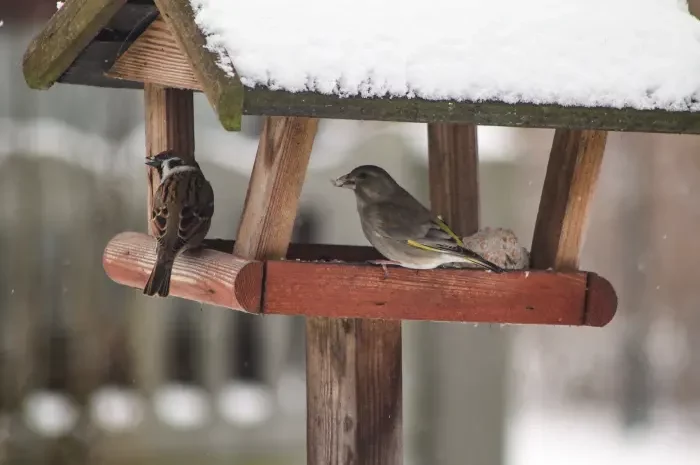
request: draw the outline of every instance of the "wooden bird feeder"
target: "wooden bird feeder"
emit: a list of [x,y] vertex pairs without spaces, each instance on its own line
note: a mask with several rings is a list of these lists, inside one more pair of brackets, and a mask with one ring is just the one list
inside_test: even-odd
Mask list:
[[[266,115],[236,241],[210,240],[202,254],[181,256],[174,266],[171,295],[256,314],[306,315],[307,319],[308,464],[330,464],[395,465],[402,462],[401,320],[604,326],[613,319],[618,300],[609,282],[594,273],[577,270],[587,212],[600,169],[608,131],[700,133],[700,119],[693,111],[481,102],[408,98],[365,98],[247,87],[236,73],[227,72],[222,63],[235,71],[236,62],[207,46],[207,36],[199,29],[189,0],[67,0],[29,46],[24,58],[24,75],[30,88],[47,89],[57,82],[97,86],[143,89],[145,95],[147,156],[169,149],[194,158],[193,92],[204,92],[225,130],[239,130],[242,115]],[[556,129],[538,213],[531,252],[531,270],[496,274],[476,270],[444,269],[420,271],[391,267],[389,274],[365,261],[380,258],[372,248],[334,245],[289,245],[298,201],[319,118],[423,122],[428,129],[431,208],[463,236],[477,231],[479,215],[476,128],[478,124]],[[147,234],[127,232],[115,236],[106,247],[103,263],[108,276],[120,284],[142,289],[155,260],[155,241]],[[156,171],[147,170],[151,195],[158,183]]]

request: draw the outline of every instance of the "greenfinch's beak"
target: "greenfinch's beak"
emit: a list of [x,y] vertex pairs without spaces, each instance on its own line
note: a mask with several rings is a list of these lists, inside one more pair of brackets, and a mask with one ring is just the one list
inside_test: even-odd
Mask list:
[[153,167],[157,167],[161,164],[161,160],[159,160],[155,158],[146,158],[145,163],[147,165]]
[[355,181],[354,179],[349,177],[349,175],[345,175],[332,180],[333,185],[337,187],[352,189],[356,188],[355,187]]

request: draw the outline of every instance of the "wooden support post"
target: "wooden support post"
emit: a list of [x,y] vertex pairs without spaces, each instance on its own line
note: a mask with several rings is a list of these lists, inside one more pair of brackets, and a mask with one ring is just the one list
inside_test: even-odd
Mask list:
[[542,192],[533,238],[531,254],[532,268],[541,269],[551,268],[564,271],[578,270],[579,256],[589,206],[596,186],[605,148],[607,133],[603,131],[558,129],[555,133]]
[[[185,158],[194,157],[195,148],[193,98],[192,91],[174,89],[152,84],[144,84],[146,155],[151,157],[165,150],[173,150]],[[165,334],[159,329],[164,326],[167,314],[163,311],[172,304],[166,299],[149,299],[141,305],[148,305],[149,311],[142,315],[134,316],[139,321],[130,323],[135,329],[134,342],[140,345],[140,350],[147,356],[139,361],[138,381],[151,395],[157,387],[158,376],[153,374],[162,365],[160,353],[153,348],[163,349]],[[145,165],[147,176],[147,218],[148,220],[153,203],[153,196],[160,182],[156,169]],[[153,260],[144,272],[149,274],[156,260]],[[150,221],[147,221],[147,232],[153,236]],[[155,244],[153,244],[151,253],[155,253]],[[143,289],[145,281],[138,288]],[[146,298],[138,295],[139,300]]]
[[[429,423],[433,428],[433,437],[429,439],[433,454],[439,454],[445,464],[463,464],[480,465],[502,463],[505,435],[505,400],[504,378],[507,367],[507,335],[501,328],[495,331],[487,327],[466,327],[462,325],[435,325],[430,327],[430,372],[432,399],[436,403],[427,414]],[[428,124],[430,197],[431,209],[436,214],[440,214],[458,235],[466,236],[478,231],[480,215],[477,126],[466,124]],[[478,308],[483,311],[487,308],[482,303]],[[454,370],[455,363],[459,363],[460,369]],[[423,458],[434,460],[434,456]]]
[[454,231],[463,236],[475,233],[478,229],[480,208],[479,204],[477,126],[465,124],[428,124],[430,202],[432,211],[443,216]]
[[[400,465],[402,461],[402,371],[401,321],[325,318],[307,318],[306,332],[307,408],[307,464],[312,465]],[[337,294],[337,299],[345,299],[341,294]]]
[[307,464],[312,465],[394,465],[402,463],[402,387],[401,364],[401,321],[348,319],[309,318],[307,322]]
[[[194,159],[195,142],[194,133],[193,91],[168,88],[153,84],[145,84],[144,89],[146,112],[146,142],[147,156],[152,157],[165,150],[173,150],[186,159]],[[152,208],[153,196],[160,182],[156,168],[147,167],[149,189],[148,196],[148,217]]]
[[241,222],[238,230],[233,255],[248,259],[283,258],[286,254],[292,234],[299,199],[319,120],[308,118],[283,117],[266,117],[250,181]]

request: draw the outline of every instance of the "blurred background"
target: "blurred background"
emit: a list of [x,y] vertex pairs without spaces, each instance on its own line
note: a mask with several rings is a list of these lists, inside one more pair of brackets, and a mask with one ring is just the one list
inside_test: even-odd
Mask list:
[[[21,58],[28,43],[57,7],[49,0],[0,1],[0,463],[93,464],[305,464],[304,320],[274,316],[252,317],[176,299],[147,299],[138,291],[113,284],[103,273],[100,254],[114,234],[127,230],[146,231],[143,92],[59,85],[44,93],[27,89],[21,73]],[[700,451],[700,291],[697,283],[696,232],[700,227],[700,136],[610,133],[580,267],[602,274],[614,284],[619,296],[618,316],[604,329],[425,323],[404,322],[405,463],[409,465],[650,464],[696,465]],[[350,193],[332,187],[328,180],[366,162],[381,165],[424,202],[428,202],[426,125],[322,120],[303,191],[294,241],[365,245]],[[512,227],[523,244],[530,244],[553,131],[479,127],[481,226]],[[247,117],[241,134],[224,132],[202,94],[195,97],[197,156],[217,195],[217,211],[209,237],[234,238],[256,149],[262,119]]]

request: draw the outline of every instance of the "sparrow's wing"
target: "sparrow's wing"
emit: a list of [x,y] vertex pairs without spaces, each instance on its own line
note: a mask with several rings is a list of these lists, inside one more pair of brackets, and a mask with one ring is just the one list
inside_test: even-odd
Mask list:
[[163,187],[163,185],[160,185],[156,192],[153,199],[153,205],[150,217],[150,223],[156,239],[159,245],[162,246],[165,244],[165,239],[170,212],[165,201],[165,197]]
[[194,246],[198,245],[205,236],[209,229],[214,211],[214,198],[213,191],[210,184],[201,174],[197,176],[187,176],[187,182],[183,183],[186,187],[185,191],[181,193],[182,202],[179,212],[179,218],[177,235],[179,249],[185,245]]

